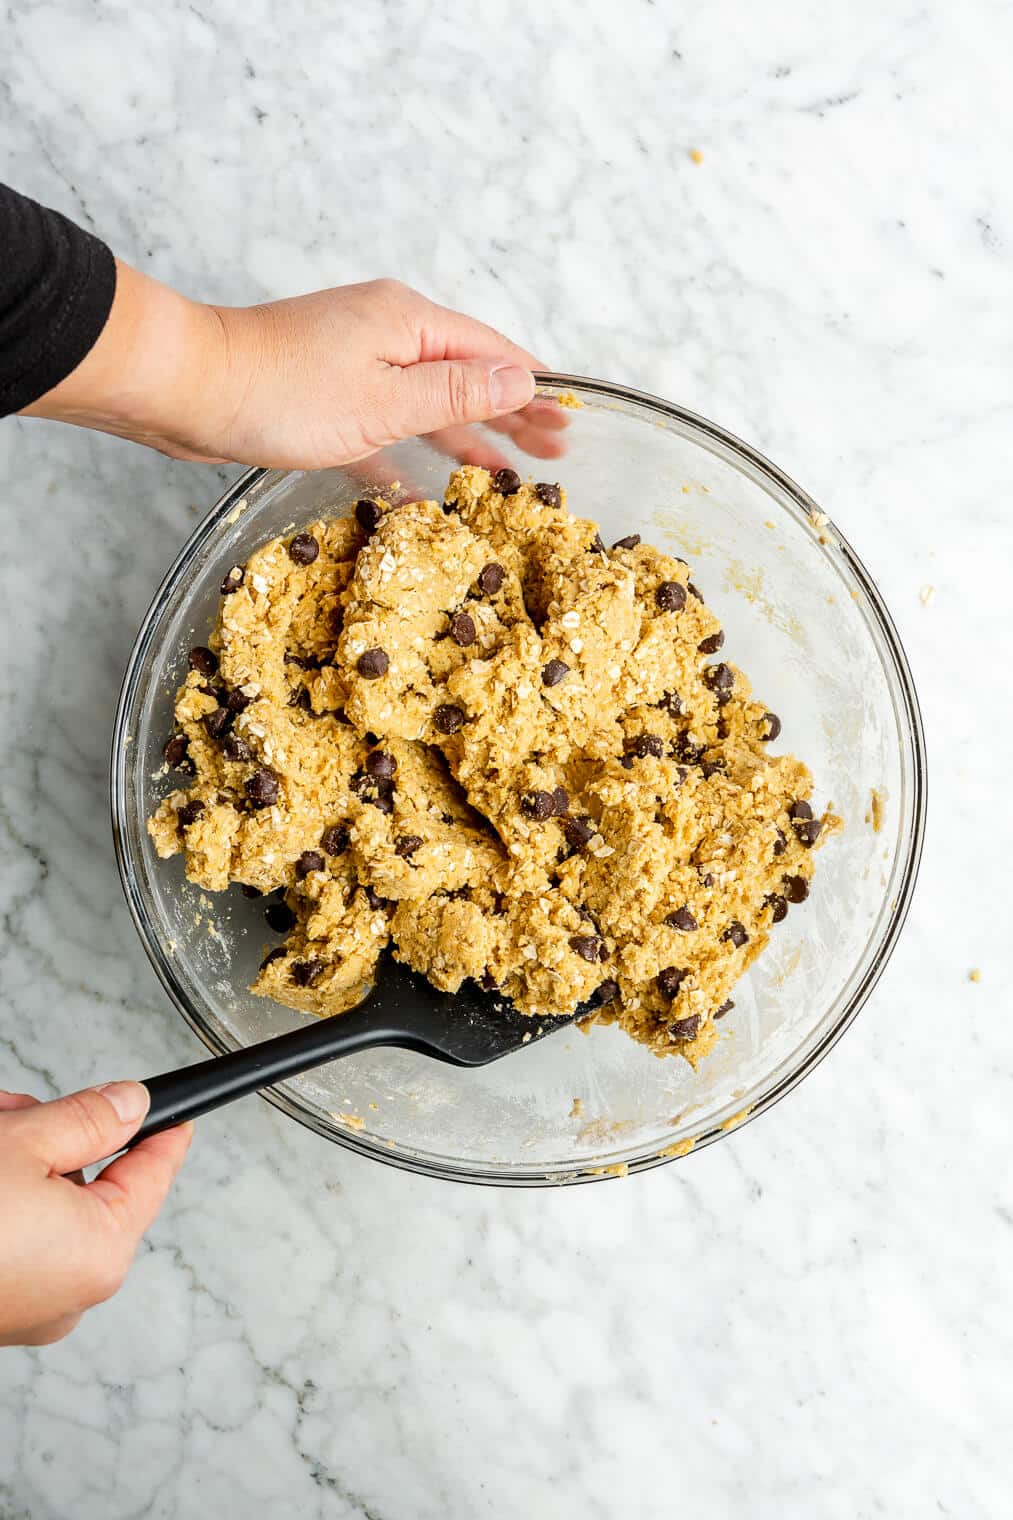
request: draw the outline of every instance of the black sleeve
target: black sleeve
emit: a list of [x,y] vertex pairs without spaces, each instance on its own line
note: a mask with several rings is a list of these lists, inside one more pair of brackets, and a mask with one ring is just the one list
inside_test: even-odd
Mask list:
[[72,372],[96,342],[107,320],[115,292],[115,262],[108,246],[58,213],[48,209],[0,184],[0,417],[17,412],[39,398]]

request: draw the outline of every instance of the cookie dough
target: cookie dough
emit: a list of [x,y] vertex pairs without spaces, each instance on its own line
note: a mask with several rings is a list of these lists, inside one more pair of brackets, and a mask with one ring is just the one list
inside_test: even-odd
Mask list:
[[680,561],[630,536],[607,550],[593,522],[570,515],[562,487],[465,466],[453,473],[443,503],[359,501],[354,516],[312,523],[292,538],[270,542],[227,573],[210,647],[193,649],[164,758],[189,783],[166,796],[147,826],[160,856],[184,852],[188,879],[213,892],[237,882],[248,896],[275,893],[265,916],[283,941],[267,954],[253,991],[318,1015],[340,1012],[362,999],[383,947],[448,991],[472,977],[531,1015],[569,1012],[590,999],[597,1021],[614,1022],[655,1051],[698,1059],[714,1042],[735,982],[766,944],[772,928],[808,896],[815,847],[840,825],[832,813],[812,814],[810,773],[798,758],[769,753],[781,721],[752,697],[747,677],[722,657],[723,631]]

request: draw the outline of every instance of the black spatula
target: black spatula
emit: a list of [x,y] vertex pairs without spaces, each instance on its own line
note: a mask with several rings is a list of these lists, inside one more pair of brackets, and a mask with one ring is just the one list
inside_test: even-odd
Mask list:
[[465,1067],[482,1066],[510,1054],[570,1024],[597,1006],[595,998],[581,1005],[571,1016],[535,1017],[518,1014],[508,999],[468,981],[457,994],[441,992],[386,953],[381,959],[374,988],[362,1004],[347,1012],[317,1021],[269,1040],[144,1080],[152,1098],[148,1116],[130,1144],[339,1057],[385,1044],[410,1049],[442,1061]]

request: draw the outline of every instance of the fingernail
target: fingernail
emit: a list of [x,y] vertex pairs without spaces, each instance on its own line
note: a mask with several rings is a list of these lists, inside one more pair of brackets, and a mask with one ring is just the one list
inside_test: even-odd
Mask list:
[[114,1108],[121,1122],[125,1124],[136,1123],[146,1114],[149,1104],[149,1096],[146,1088],[140,1083],[132,1081],[122,1081],[102,1085],[96,1090],[104,1095]]
[[498,411],[509,411],[524,405],[532,398],[534,391],[534,381],[530,371],[517,366],[505,365],[493,369],[490,374],[489,385],[491,405]]

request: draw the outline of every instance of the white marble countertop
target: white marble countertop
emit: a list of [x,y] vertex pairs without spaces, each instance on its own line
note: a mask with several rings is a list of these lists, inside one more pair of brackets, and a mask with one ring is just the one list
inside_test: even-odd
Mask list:
[[[0,1353],[0,1513],[8,1520],[188,1520],[227,1513],[374,1520],[726,1516],[768,1520],[1009,1513],[1013,1338],[1009,1140],[1013,1093],[1008,894],[1011,812],[999,787],[1013,737],[1007,695],[1013,531],[1013,253],[1007,81],[1013,10],[992,0],[845,7],[627,4],[284,4],[122,6],[107,0],[13,0],[0,65],[5,179],[100,230],[121,254],[196,295],[241,302],[388,272],[514,333],[563,369],[611,377],[682,401],[759,446],[822,501],[878,578],[908,648],[927,718],[933,804],[922,879],[907,931],[870,1005],[831,1057],[787,1102],[716,1147],[657,1172],[593,1187],[516,1193],[455,1187],[384,1169],[334,1148],[253,1099],[203,1121],[186,1170],[123,1292],[53,1349]],[[198,1047],[155,983],[122,903],[107,819],[107,746],[119,679],[135,630],[164,567],[230,472],[171,463],[112,439],[13,420],[0,426],[0,483],[7,527],[0,574],[4,634],[0,1083],[46,1094],[197,1058]]]

